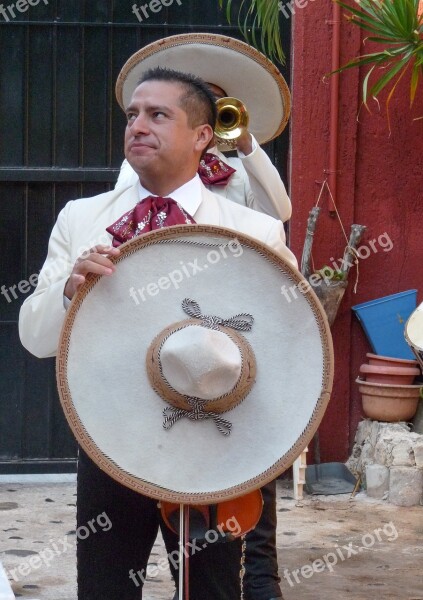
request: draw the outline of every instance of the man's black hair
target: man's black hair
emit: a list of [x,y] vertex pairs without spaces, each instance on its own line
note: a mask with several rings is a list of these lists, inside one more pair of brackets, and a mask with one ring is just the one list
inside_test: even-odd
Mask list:
[[188,123],[192,127],[207,123],[215,130],[217,114],[214,95],[204,81],[195,75],[161,67],[157,67],[147,70],[142,76],[138,85],[147,81],[165,81],[178,83],[184,88],[185,92],[180,99],[180,106],[186,113],[188,117]]

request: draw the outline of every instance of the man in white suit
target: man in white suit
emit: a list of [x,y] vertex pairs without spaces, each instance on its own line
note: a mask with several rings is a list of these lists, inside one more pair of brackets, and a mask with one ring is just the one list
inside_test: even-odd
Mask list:
[[[135,206],[142,208],[143,203],[171,197],[174,209],[182,218],[200,223],[224,226],[252,236],[268,245],[296,267],[296,259],[285,244],[285,233],[281,222],[216,196],[204,187],[197,174],[200,158],[212,140],[216,114],[213,96],[201,80],[178,72],[156,69],[145,74],[141,84],[136,88],[126,112],[125,156],[139,176],[139,181],[130,187],[116,190],[91,198],[69,202],[61,212],[51,235],[47,260],[41,271],[38,285],[34,293],[23,304],[20,315],[19,328],[22,344],[39,358],[55,355],[67,305],[89,273],[112,277],[115,267],[108,257],[119,255],[119,248],[111,244],[117,240],[105,230],[118,225]],[[145,569],[159,526],[157,502],[125,488],[100,471],[81,451],[78,466],[78,524],[84,524],[105,510],[113,524],[107,536],[96,534],[78,542],[78,600],[138,600],[141,596],[140,582],[131,580],[131,570]],[[190,600],[240,600],[239,570],[240,544],[236,542],[213,545],[192,557],[190,572]],[[167,548],[170,553],[178,542],[167,537]]]
[[[236,140],[237,156],[227,156],[219,150],[216,138],[207,151],[234,170],[224,185],[217,185],[203,181],[207,189],[222,197],[285,222],[290,219],[292,212],[291,202],[279,173],[264,150],[260,146],[254,136],[245,128]],[[276,481],[267,484],[261,490],[264,502],[261,518],[255,529],[247,534],[245,589],[245,600],[276,600],[280,594],[276,547]],[[126,159],[122,164],[116,185],[116,189],[128,187],[137,182],[138,176]],[[242,99],[246,84],[240,89],[232,84],[229,93],[214,83],[206,81],[216,100],[230,96]],[[236,70],[239,53],[235,52],[226,58],[225,69]],[[210,67],[209,63],[202,63],[205,74]],[[196,52],[192,51],[191,64],[196,61]]]
[[[268,156],[248,130],[244,129],[240,137],[236,139],[236,146],[237,156],[227,156],[218,149],[217,143],[207,150],[235,170],[228,180],[225,185],[206,184],[207,189],[232,201],[271,216],[284,222],[290,219],[292,212],[291,202],[279,173]],[[122,188],[134,184],[138,178],[137,174],[125,158],[115,188]],[[216,84],[207,82],[216,100],[229,96],[227,92]],[[236,89],[230,93],[238,97],[243,97]]]

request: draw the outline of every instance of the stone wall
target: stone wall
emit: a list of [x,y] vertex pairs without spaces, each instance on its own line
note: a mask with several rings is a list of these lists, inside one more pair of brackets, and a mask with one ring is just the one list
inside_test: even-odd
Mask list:
[[411,506],[421,504],[423,496],[423,435],[412,431],[406,423],[387,423],[369,420],[364,420],[359,423],[351,456],[347,462],[348,468],[355,474],[360,476],[369,496],[376,498],[385,499],[394,504],[401,506]]

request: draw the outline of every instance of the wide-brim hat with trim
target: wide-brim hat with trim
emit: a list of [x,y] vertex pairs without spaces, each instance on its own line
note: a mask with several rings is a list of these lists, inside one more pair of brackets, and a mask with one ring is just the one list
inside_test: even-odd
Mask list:
[[191,33],[172,36],[154,42],[137,51],[124,65],[118,77],[116,85],[116,97],[123,110],[127,107],[143,73],[151,68],[162,67],[190,73],[199,76],[205,81],[221,87],[229,96],[238,98],[245,104],[250,118],[249,129],[260,145],[279,136],[287,124],[291,106],[289,89],[284,78],[276,66],[263,54],[248,44],[233,38],[216,34]]
[[67,312],[57,355],[57,376],[59,392],[66,417],[80,445],[103,471],[129,488],[158,499],[189,504],[213,503],[240,496],[264,485],[289,467],[310,441],[323,416],[331,392],[333,373],[333,354],[329,325],[320,303],[298,271],[264,244],[228,229],[206,225],[174,226],[145,234],[122,245],[113,277],[88,276]]

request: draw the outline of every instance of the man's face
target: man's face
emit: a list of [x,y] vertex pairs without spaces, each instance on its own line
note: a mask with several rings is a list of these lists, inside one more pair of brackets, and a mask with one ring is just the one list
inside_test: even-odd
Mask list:
[[198,167],[199,157],[212,135],[212,128],[206,124],[192,128],[188,123],[188,116],[178,103],[185,90],[179,83],[150,80],[143,83],[136,88],[126,112],[128,121],[125,134],[125,154],[128,161],[141,178],[143,183],[158,177],[178,183],[182,180],[181,185],[193,177]]

